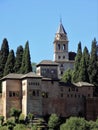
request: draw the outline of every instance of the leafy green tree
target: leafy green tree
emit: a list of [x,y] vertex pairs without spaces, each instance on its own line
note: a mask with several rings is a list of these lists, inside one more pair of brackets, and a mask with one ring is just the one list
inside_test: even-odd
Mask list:
[[72,79],[72,70],[71,69],[67,69],[69,70],[65,71],[62,77],[61,81],[66,82],[67,82],[71,83]]
[[83,53],[80,63],[80,68],[79,79],[80,81],[89,82],[89,77],[88,70],[90,59],[89,51],[88,50],[86,46],[83,51]]
[[14,64],[15,60],[14,51],[12,49],[9,53],[5,66],[4,71],[4,76],[10,73],[13,73],[14,71]]
[[67,122],[65,123],[60,126],[60,130],[87,130],[87,123],[85,119],[83,118],[71,117],[65,121]]
[[0,126],[0,130],[8,130],[8,127],[6,126]]
[[78,82],[79,80],[80,66],[80,62],[82,57],[82,53],[81,42],[79,42],[78,47],[77,53],[75,58],[75,62],[73,76],[73,80],[74,82]]
[[11,118],[8,118],[6,122],[7,124],[8,130],[13,130],[13,129],[15,125],[15,119],[13,117],[9,117]]
[[4,116],[0,116],[0,125],[3,125],[4,120]]
[[98,86],[98,67],[97,54],[97,44],[96,46],[97,42],[95,38],[94,39],[92,42],[91,55],[89,65],[88,72],[89,70],[89,77],[90,83],[94,84],[94,85]]
[[17,124],[14,128],[13,130],[27,130],[26,126],[23,124]]
[[52,114],[50,117],[48,122],[49,130],[53,130],[58,126],[59,122],[59,118],[56,114]]
[[14,117],[15,118],[15,122],[19,121],[19,117],[21,113],[21,110],[20,109],[12,108],[10,110],[10,115]]
[[21,113],[19,117],[19,121],[20,123],[24,123],[25,115]]
[[16,55],[14,69],[15,74],[16,73],[20,73],[20,70],[22,62],[23,51],[23,47],[21,45],[17,48]]
[[4,77],[3,76],[5,65],[8,57],[9,51],[9,47],[8,42],[6,38],[5,37],[1,46],[0,55],[0,78]]
[[34,119],[34,115],[32,113],[28,113],[28,118],[29,120],[33,120]]
[[28,40],[25,45],[25,48],[23,54],[22,62],[21,69],[21,73],[25,74],[32,71],[32,67],[30,57],[29,45]]

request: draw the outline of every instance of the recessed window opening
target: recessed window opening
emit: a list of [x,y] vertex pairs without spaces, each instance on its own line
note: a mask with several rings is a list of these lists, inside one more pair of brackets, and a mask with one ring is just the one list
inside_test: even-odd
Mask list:
[[60,50],[60,44],[58,44],[58,50]]
[[66,47],[64,43],[63,46],[63,50],[66,50]]

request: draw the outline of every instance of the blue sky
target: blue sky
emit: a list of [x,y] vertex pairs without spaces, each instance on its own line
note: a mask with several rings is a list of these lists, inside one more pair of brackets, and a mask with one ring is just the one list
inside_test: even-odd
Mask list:
[[31,61],[34,62],[39,63],[41,60],[46,59],[53,60],[53,43],[55,35],[56,32],[60,23],[60,16],[62,19],[62,23],[67,33],[67,34],[69,41],[69,51],[77,51],[77,46],[80,40],[82,44],[82,49],[86,45],[90,52],[91,48],[91,43],[95,36],[98,42],[98,0],[0,0],[0,46],[1,46],[3,39],[6,38],[8,39],[10,49],[13,49],[16,53],[17,46],[21,45],[24,47],[27,40],[29,41],[30,52],[31,56]]

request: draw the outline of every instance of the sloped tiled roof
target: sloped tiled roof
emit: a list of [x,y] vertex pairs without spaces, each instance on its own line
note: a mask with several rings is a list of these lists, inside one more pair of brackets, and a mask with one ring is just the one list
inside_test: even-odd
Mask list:
[[33,78],[31,77],[35,78],[34,77],[42,78],[42,76],[40,76],[33,72],[28,72],[30,73],[24,74],[21,78],[21,79],[26,78]]
[[81,87],[85,86],[89,87],[87,86],[94,86],[94,85],[87,82],[78,82],[73,84],[77,86],[77,87]]
[[59,84],[60,86],[73,87],[85,87],[83,86],[87,87],[85,86],[90,87],[94,87],[94,85],[87,82],[82,82],[72,83],[68,82],[70,83],[65,82],[61,82],[60,80]]
[[58,66],[58,63],[55,62],[50,60],[43,60],[36,66],[45,65],[49,65]]
[[10,79],[22,79],[20,78],[24,75],[22,74],[11,73],[7,75],[2,78],[1,80]]

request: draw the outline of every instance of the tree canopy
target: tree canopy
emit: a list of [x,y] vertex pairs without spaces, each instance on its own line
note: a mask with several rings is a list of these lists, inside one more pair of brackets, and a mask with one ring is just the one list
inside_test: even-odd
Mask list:
[[9,53],[9,47],[8,42],[6,38],[5,39],[4,37],[3,42],[1,46],[0,55],[0,78],[4,77],[3,76],[5,66]]
[[25,49],[24,49],[22,61],[21,70],[20,69],[21,73],[25,74],[32,71],[32,69],[30,57],[29,45],[28,40],[25,45]]
[[4,72],[4,76],[10,73],[13,73],[14,71],[14,66],[15,60],[14,51],[12,49],[9,53],[6,64],[5,65]]
[[22,64],[23,50],[23,47],[21,45],[17,48],[16,55],[14,69],[15,74],[16,73],[20,73],[20,69]]

